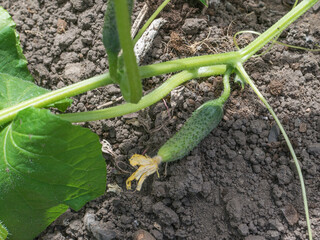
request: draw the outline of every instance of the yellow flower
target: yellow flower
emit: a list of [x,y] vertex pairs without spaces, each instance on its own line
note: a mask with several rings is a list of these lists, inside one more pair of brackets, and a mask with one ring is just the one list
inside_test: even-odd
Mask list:
[[156,172],[157,172],[159,178],[158,167],[161,161],[161,157],[157,156],[150,158],[150,157],[137,154],[134,154],[129,160],[131,165],[134,166],[140,165],[140,166],[136,172],[135,172],[127,179],[126,184],[127,189],[131,189],[131,183],[134,179],[138,181],[137,185],[136,190],[140,191],[143,183],[145,181],[146,177]]

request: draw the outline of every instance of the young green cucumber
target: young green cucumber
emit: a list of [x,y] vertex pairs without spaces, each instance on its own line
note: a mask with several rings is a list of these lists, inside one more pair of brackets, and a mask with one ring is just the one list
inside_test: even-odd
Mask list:
[[205,103],[201,107],[196,110],[179,131],[162,146],[158,152],[158,155],[152,158],[138,154],[134,154],[130,159],[130,165],[135,166],[140,165],[137,171],[132,174],[126,181],[127,189],[131,189],[131,183],[134,179],[138,181],[136,189],[140,192],[143,182],[145,181],[146,177],[156,172],[158,173],[158,167],[161,162],[175,161],[185,156],[204,138],[218,125],[222,118],[223,114],[223,101],[220,99],[216,99]]
[[204,103],[201,107],[197,109],[176,134],[171,138],[160,148],[158,152],[158,156],[161,157],[161,162],[165,162],[174,161],[179,159],[187,155],[194,148],[216,127],[217,127],[221,120],[223,115],[223,102],[217,99]]

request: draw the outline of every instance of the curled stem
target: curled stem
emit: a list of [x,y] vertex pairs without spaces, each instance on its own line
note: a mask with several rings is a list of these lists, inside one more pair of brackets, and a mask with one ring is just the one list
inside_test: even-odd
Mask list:
[[299,163],[291,143],[280,121],[270,105],[269,105],[267,101],[260,92],[244,69],[242,65],[243,64],[238,63],[236,66],[237,69],[242,76],[250,86],[256,94],[266,107],[273,117],[277,124],[286,142],[290,152],[295,164],[300,182],[302,192],[302,196],[303,200],[306,219],[307,225],[308,230],[309,240],[312,240],[312,233],[310,221],[309,217],[309,213],[308,206],[306,190],[302,173]]

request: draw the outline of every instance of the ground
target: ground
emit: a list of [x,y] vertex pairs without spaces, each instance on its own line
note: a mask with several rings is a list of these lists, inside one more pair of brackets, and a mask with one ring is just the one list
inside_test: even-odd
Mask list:
[[[225,114],[220,125],[199,144],[186,158],[160,167],[160,179],[155,175],[148,178],[140,192],[125,190],[125,181],[134,170],[128,164],[128,160],[133,153],[154,155],[162,144],[179,129],[192,112],[205,101],[218,96],[221,90],[221,76],[207,79],[193,80],[176,89],[162,101],[138,113],[112,119],[80,124],[89,128],[111,144],[115,155],[105,154],[108,172],[108,190],[105,195],[87,204],[78,212],[69,210],[47,228],[37,239],[189,239],[242,239],[249,240],[306,239],[306,225],[299,181],[291,158],[285,143],[270,114],[248,86],[243,89],[233,82],[231,96],[225,107]],[[56,89],[107,71],[108,63],[101,39],[101,30],[106,2],[101,0],[30,0],[18,1],[0,0],[0,4],[13,15],[29,67],[38,85],[51,89]],[[307,189],[314,239],[320,239],[320,88],[319,53],[294,49],[276,44],[268,53],[251,59],[244,65],[256,84],[280,118],[293,144],[302,167]],[[264,31],[290,10],[291,1],[271,0],[212,0],[209,9],[205,8],[195,0],[172,0],[161,15],[168,21],[158,34],[149,53],[144,57],[142,65],[184,57],[230,51],[235,49],[232,38],[235,33],[241,30]],[[279,41],[313,49],[320,40],[319,3],[281,34]],[[74,103],[69,112],[86,111],[100,108],[113,100],[113,105],[121,103],[120,91],[116,84],[87,92],[74,98]],[[143,80],[145,93],[149,91],[165,80],[169,76],[160,76]],[[239,37],[239,46],[245,46],[254,37],[247,34]],[[136,16],[145,2],[137,1],[134,16]],[[147,1],[153,9],[162,1]],[[115,191],[113,186],[119,186],[121,191]]]

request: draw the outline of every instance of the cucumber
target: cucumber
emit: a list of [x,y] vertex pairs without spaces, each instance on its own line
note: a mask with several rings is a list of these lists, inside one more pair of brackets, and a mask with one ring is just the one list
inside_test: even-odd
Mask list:
[[221,120],[223,115],[223,102],[218,99],[212,100],[205,103],[195,111],[189,119],[185,123],[181,129],[160,148],[158,152],[158,156],[161,157],[161,162],[165,162],[174,161],[179,159],[185,156],[191,152],[193,148],[194,148],[216,127],[217,127]]
[[[117,79],[117,71],[118,59],[118,55],[121,49],[118,31],[117,28],[116,17],[115,4],[115,0],[108,0],[107,4],[107,8],[105,13],[103,29],[102,36],[103,34],[102,40],[108,56],[109,65],[109,69],[110,75],[114,82],[118,82]],[[133,6],[133,0],[127,0],[128,6],[129,15],[130,17],[132,12]]]

